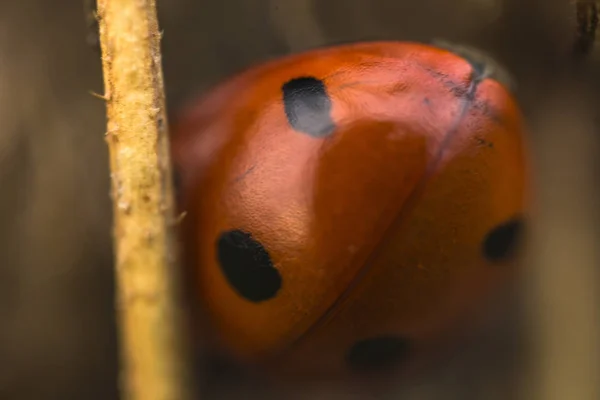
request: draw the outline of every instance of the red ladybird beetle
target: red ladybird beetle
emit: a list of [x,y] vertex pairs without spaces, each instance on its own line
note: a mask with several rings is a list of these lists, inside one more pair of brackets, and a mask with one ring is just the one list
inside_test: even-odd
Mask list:
[[405,42],[373,42],[335,46],[289,56],[247,70],[222,84],[187,109],[173,127],[172,154],[182,187],[181,208],[188,214],[184,221],[184,239],[194,273],[194,286],[207,321],[217,342],[240,360],[296,374],[340,374],[370,371],[409,362],[458,330],[516,271],[514,257],[525,226],[527,179],[524,121],[499,68],[477,52]]

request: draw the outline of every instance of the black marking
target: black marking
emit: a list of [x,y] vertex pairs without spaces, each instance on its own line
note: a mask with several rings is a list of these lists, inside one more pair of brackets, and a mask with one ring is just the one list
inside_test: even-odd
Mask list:
[[234,183],[237,183],[241,181],[246,178],[249,174],[253,172],[253,171],[256,167],[256,164],[255,164],[250,167],[244,172],[238,176],[234,179]]
[[476,140],[478,145],[484,147],[493,148],[494,146],[493,142],[487,140],[479,137],[476,137],[475,140]]
[[479,111],[483,115],[491,119],[495,123],[500,125],[504,125],[507,123],[506,119],[500,112],[497,108],[492,106],[489,101],[483,100],[475,100],[473,104],[473,109]]
[[459,98],[465,98],[470,101],[473,100],[478,82],[474,82],[475,84],[468,82],[457,82],[451,78],[448,74],[440,71],[435,70],[429,67],[423,67],[424,70],[436,79],[456,97]]
[[440,40],[434,40],[432,44],[452,52],[469,63],[473,69],[472,76],[474,82],[479,83],[489,78],[503,84],[508,90],[515,91],[515,82],[507,70],[503,67],[491,56],[480,50],[470,46],[455,44]]
[[485,258],[492,262],[501,262],[510,258],[516,250],[521,239],[524,228],[524,221],[520,218],[514,218],[491,230],[486,236],[483,242],[483,253]]
[[316,137],[324,137],[333,133],[335,126],[331,116],[331,111],[332,105],[331,100],[326,91],[325,84],[320,80],[314,77],[301,77],[290,80],[282,86],[283,98],[285,112],[288,120],[294,130]]
[[274,266],[269,254],[262,244],[253,238],[251,234],[238,230],[231,230],[221,234],[217,242],[217,259],[225,277],[236,292],[246,299],[253,302],[261,302],[274,298],[282,286],[282,279],[280,273]]
[[485,76],[487,71],[487,67],[486,62],[482,60],[472,59],[467,58],[466,55],[463,55],[468,62],[469,62],[473,69],[474,70],[474,74],[478,77],[483,77]]
[[410,353],[411,346],[409,341],[403,337],[395,336],[383,336],[359,341],[350,348],[346,355],[346,362],[351,369],[358,372],[375,372],[395,367],[407,359]]

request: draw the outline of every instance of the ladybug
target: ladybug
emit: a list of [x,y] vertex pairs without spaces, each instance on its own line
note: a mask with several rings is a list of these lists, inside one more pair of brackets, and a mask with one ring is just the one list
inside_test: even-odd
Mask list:
[[193,276],[194,292],[214,342],[242,362],[297,376],[332,376],[370,373],[409,365],[464,329],[490,297],[515,276],[518,250],[525,227],[527,175],[524,122],[505,75],[491,60],[471,49],[402,42],[366,42],[321,48],[273,60],[252,68],[224,82],[185,109],[172,128],[172,152],[181,185],[180,209],[186,212],[182,233]]

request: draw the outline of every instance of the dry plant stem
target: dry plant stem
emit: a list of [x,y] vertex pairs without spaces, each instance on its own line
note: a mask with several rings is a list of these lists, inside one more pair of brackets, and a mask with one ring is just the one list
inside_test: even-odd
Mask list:
[[167,126],[160,49],[160,37],[154,0],[98,0],[98,13],[108,119],[107,141],[109,146],[114,208],[114,234],[116,257],[117,297],[122,365],[122,399],[127,400],[186,400],[191,398],[190,378],[182,326],[183,320],[179,303],[180,293],[175,273],[178,269],[173,229],[175,224]]

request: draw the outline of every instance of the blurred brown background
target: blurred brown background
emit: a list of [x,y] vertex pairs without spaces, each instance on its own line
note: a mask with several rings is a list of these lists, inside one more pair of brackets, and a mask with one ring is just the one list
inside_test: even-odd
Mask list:
[[[88,33],[83,0],[24,0],[0,4],[0,399],[117,399],[116,342],[114,330],[108,158],[104,137],[104,103],[87,92],[103,93],[99,54],[85,42]],[[564,248],[563,259],[571,271],[591,265],[595,258],[595,217],[580,211],[595,207],[592,193],[581,199],[581,193],[593,187],[593,166],[583,165],[577,151],[587,151],[588,158],[596,157],[596,144],[589,134],[598,130],[590,116],[597,114],[595,94],[598,84],[591,67],[574,67],[571,49],[575,31],[575,12],[571,0],[222,0],[216,1],[158,0],[162,29],[166,90],[170,108],[174,108],[194,94],[254,62],[323,44],[366,39],[426,40],[440,38],[476,45],[492,53],[515,74],[524,111],[532,122],[532,142],[538,149],[537,165],[550,170],[540,181],[541,192],[557,201],[542,203],[540,214],[552,220],[538,230],[557,233],[573,243],[534,241],[533,249],[540,252],[531,265],[557,260],[554,248]],[[514,399],[522,362],[516,325],[495,322],[484,332],[477,335],[461,358],[419,385],[404,389],[404,398],[435,399]],[[577,344],[597,346],[587,342],[596,328],[585,305],[595,305],[595,295],[583,286],[597,277],[571,274],[559,266],[550,272],[544,295],[571,296],[576,303],[561,309],[570,321],[541,320],[543,327],[589,320],[585,334],[550,338],[545,348],[554,348],[557,340],[567,349]],[[598,368],[590,354],[590,364],[585,371],[566,371],[566,387],[582,383],[568,380],[568,376],[583,377],[586,385]],[[586,349],[575,346],[578,352],[564,355],[577,366]],[[498,312],[501,321],[514,321],[518,316]],[[308,398],[330,398],[329,394],[311,392]],[[594,398],[593,388],[577,399]],[[562,190],[550,183],[552,178],[561,182]],[[575,259],[569,249],[577,248]]]

